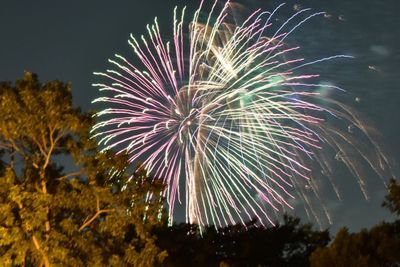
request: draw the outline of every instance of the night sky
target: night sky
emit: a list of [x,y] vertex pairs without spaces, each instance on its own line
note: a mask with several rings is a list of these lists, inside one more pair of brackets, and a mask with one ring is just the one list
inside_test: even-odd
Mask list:
[[[96,71],[102,71],[111,66],[106,61],[116,53],[128,56],[133,56],[127,41],[130,33],[139,36],[146,33],[145,27],[156,15],[167,38],[171,35],[173,9],[175,5],[183,6],[188,5],[189,10],[194,10],[198,1],[154,0],[107,1],[103,0],[89,1],[10,1],[2,0],[0,8],[0,81],[13,81],[22,76],[25,69],[37,73],[42,82],[56,79],[71,83],[74,102],[84,110],[94,109],[90,102],[99,95],[96,89],[92,88],[91,84],[96,81],[92,73]],[[305,56],[318,57],[337,54],[345,54],[355,56],[352,60],[324,64],[318,71],[326,81],[333,81],[346,89],[348,98],[350,102],[357,98],[362,100],[354,104],[374,125],[382,134],[382,146],[388,150],[394,161],[398,163],[400,158],[400,17],[398,13],[400,6],[400,0],[306,0],[302,2],[287,1],[287,5],[277,17],[286,18],[292,14],[294,4],[312,8],[316,11],[326,11],[330,16],[314,19],[293,35],[291,42],[301,44]],[[342,201],[333,201],[328,205],[333,215],[334,224],[330,227],[334,231],[345,225],[354,231],[372,225],[385,219],[390,221],[391,215],[380,206],[386,193],[382,181],[375,177],[368,177],[370,200],[365,202],[355,180],[343,181],[344,197]],[[263,8],[271,10],[281,2],[265,0],[243,0],[238,1],[250,9]],[[300,210],[293,213],[301,215]]]

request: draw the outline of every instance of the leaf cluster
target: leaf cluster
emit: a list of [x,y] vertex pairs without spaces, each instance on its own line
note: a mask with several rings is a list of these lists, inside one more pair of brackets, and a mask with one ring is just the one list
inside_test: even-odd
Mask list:
[[159,223],[159,217],[162,210],[161,185],[147,175],[145,170],[141,168],[132,171],[128,168],[126,155],[116,155],[111,152],[99,152],[95,140],[91,139],[89,134],[93,121],[92,116],[72,106],[72,99],[70,85],[57,81],[41,84],[35,74],[27,72],[22,79],[16,81],[15,86],[10,83],[0,83],[0,174],[0,262],[8,266],[155,266],[165,258],[166,254],[155,245],[156,239],[151,232],[152,227]]

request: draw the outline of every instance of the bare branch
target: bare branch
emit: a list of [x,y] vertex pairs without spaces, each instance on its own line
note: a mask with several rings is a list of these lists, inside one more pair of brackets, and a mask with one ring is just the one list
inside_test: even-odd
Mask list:
[[9,140],[13,149],[20,154],[23,158],[27,158],[27,156],[25,152],[20,148],[19,147],[14,141],[14,140],[10,138]]
[[41,144],[40,145],[40,141],[39,143],[35,138],[32,138],[33,142],[38,146],[39,150],[43,156],[46,156],[46,153],[43,148]]
[[96,194],[96,207],[97,213],[100,209],[100,201],[98,196]]
[[56,144],[61,138],[65,136],[68,132],[69,131],[65,130],[63,131],[57,135],[57,136],[54,141],[54,144]]
[[97,210],[95,214],[89,219],[85,219],[84,223],[82,225],[79,229],[78,231],[81,231],[88,226],[101,215],[101,214],[115,211],[115,209],[105,209],[101,210],[100,207],[100,201],[97,195],[96,197],[96,210]]
[[[68,132],[66,131],[62,131],[62,133],[58,134],[55,140],[53,136],[55,132],[55,129],[50,129],[50,146],[46,155],[45,156],[45,162],[43,165],[42,171],[44,176],[44,172],[47,167],[49,163],[55,147],[56,147],[57,142]],[[42,178],[44,178],[43,176]]]
[[113,212],[116,210],[112,209],[105,209],[103,210],[99,210],[95,215],[82,225],[79,229],[79,231],[81,231],[88,226],[96,219],[97,219],[97,217],[104,213]]
[[70,177],[77,176],[83,174],[83,171],[77,171],[79,172],[75,172],[67,174],[58,178],[55,179],[57,180],[62,180],[66,179]]
[[40,244],[37,238],[33,234],[32,239],[32,241],[35,247],[41,254],[43,259],[44,265],[46,267],[51,267],[50,262],[47,255],[46,254],[43,250],[42,248],[41,250]]

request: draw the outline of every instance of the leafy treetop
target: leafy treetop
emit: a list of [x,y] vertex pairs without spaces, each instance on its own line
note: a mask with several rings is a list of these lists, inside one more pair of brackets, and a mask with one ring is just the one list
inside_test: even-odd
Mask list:
[[[6,82],[0,83],[0,156],[0,262],[9,266],[154,266],[165,258],[166,254],[155,245],[156,238],[150,231],[153,226],[157,224],[162,205],[160,194],[162,188],[141,167],[131,172],[127,166],[127,157],[123,155],[116,156],[111,152],[99,152],[95,140],[91,139],[89,132],[93,122],[92,116],[72,106],[72,99],[70,85],[57,81],[40,84],[36,75],[26,71],[24,76],[13,85]],[[149,200],[149,194],[154,196]]]

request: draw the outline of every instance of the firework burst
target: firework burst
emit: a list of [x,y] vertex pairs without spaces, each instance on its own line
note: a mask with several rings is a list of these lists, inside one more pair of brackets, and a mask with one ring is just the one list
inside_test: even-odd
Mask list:
[[[316,168],[329,178],[339,198],[340,192],[331,176],[333,169],[329,155],[334,155],[343,162],[356,178],[367,197],[360,162],[365,161],[378,175],[383,175],[388,162],[376,144],[370,130],[365,127],[358,116],[346,106],[335,100],[321,95],[318,90],[322,86],[339,93],[343,90],[333,85],[321,85],[318,81],[319,74],[306,72],[307,66],[329,60],[349,57],[342,54],[311,61],[296,57],[300,48],[287,46],[286,39],[305,22],[324,13],[310,13],[309,9],[299,10],[285,21],[279,23],[273,18],[282,5],[271,12],[256,10],[240,23],[232,14],[233,6],[228,0],[218,9],[216,0],[206,16],[202,17],[203,1],[188,23],[185,18],[185,9],[174,11],[173,36],[170,41],[165,41],[160,31],[157,19],[147,27],[148,34],[138,39],[131,35],[129,42],[136,57],[135,63],[120,55],[108,61],[114,65],[114,70],[94,74],[102,77],[107,82],[94,85],[102,91],[108,91],[108,96],[98,98],[93,102],[103,102],[110,107],[95,114],[101,119],[93,128],[94,135],[105,148],[129,153],[131,162],[140,160],[148,171],[155,177],[163,179],[167,186],[164,193],[169,206],[169,216],[172,222],[175,208],[180,202],[186,206],[186,220],[191,223],[222,226],[257,218],[261,224],[269,222],[273,224],[273,214],[294,206],[292,199],[299,198],[304,202],[308,214],[318,219],[318,214],[313,208],[313,199],[321,203],[315,172]],[[335,118],[356,129],[367,138],[372,153],[365,152],[356,138],[338,126],[327,122],[326,117]],[[329,214],[323,206],[324,214],[329,218]]]

